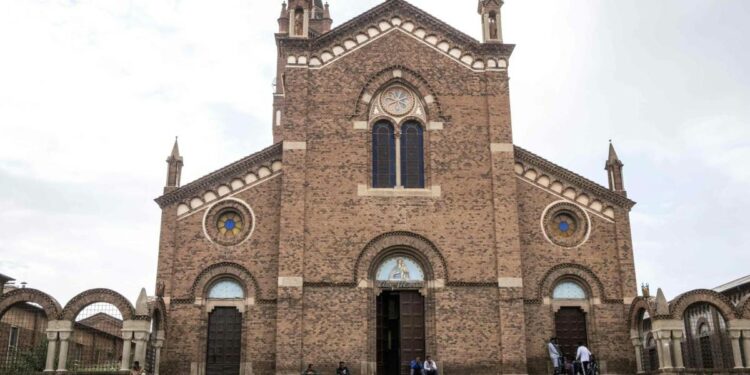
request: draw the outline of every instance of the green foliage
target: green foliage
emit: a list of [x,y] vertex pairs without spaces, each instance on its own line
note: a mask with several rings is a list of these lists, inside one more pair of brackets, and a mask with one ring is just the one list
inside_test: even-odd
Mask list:
[[2,373],[5,375],[22,375],[35,374],[43,371],[45,366],[47,350],[47,341],[45,340],[33,348],[23,350],[25,349],[15,349],[8,354],[9,361],[5,363]]

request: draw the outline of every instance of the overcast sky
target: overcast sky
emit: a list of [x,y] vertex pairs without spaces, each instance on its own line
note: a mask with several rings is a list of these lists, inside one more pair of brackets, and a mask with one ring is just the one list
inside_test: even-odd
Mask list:
[[[152,199],[160,195],[165,179],[166,157],[177,134],[185,161],[182,182],[187,182],[271,144],[271,97],[276,53],[273,37],[281,1],[229,0],[0,0],[0,272],[50,293],[63,303],[87,288],[107,286],[134,300],[143,286],[153,295],[158,245],[160,210]],[[664,289],[669,298],[692,288],[711,288],[750,273],[750,197],[750,17],[750,0],[507,0],[503,12],[505,41],[518,44],[510,65],[514,142],[604,185],[608,139],[613,139],[625,167],[625,183],[630,197],[638,202],[631,214],[638,279]],[[413,0],[414,4],[474,37],[481,37],[475,1]],[[381,2],[377,0],[330,0],[334,24],[339,24]]]

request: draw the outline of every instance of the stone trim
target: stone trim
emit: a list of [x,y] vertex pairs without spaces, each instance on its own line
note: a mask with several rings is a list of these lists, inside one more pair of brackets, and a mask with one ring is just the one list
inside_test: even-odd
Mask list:
[[514,152],[514,145],[511,143],[491,143],[490,145],[490,149],[492,153],[510,153]]
[[499,278],[498,279],[498,287],[501,288],[522,288],[523,286],[523,279],[521,278],[507,277],[501,277]]
[[302,288],[304,285],[304,281],[303,277],[298,277],[280,276],[278,279],[278,286],[281,287],[285,287]]
[[[516,161],[521,164],[523,169],[520,174],[526,176],[526,172],[530,169],[537,171],[543,171],[552,175],[566,183],[569,187],[578,188],[579,192],[572,199],[578,202],[578,198],[582,195],[595,196],[605,200],[623,208],[630,210],[636,203],[625,196],[610,190],[588,179],[549,161],[520,147],[514,146],[514,152]],[[588,206],[592,205],[595,200],[589,198]],[[604,212],[604,208],[600,211]]]
[[[351,118],[357,120],[370,120],[370,105],[373,95],[384,88],[398,83],[406,86],[414,92],[420,95],[425,95],[424,102],[425,117],[434,120],[445,120],[440,102],[434,90],[428,81],[417,72],[401,65],[395,65],[383,69],[369,77],[362,89],[357,100],[354,108],[354,112]],[[393,77],[393,71],[400,71],[401,76],[397,78]]]
[[477,288],[493,288],[493,289],[497,288],[497,284],[494,282],[479,282],[457,281],[451,281],[446,283],[446,286],[451,287]]
[[357,196],[362,197],[417,197],[436,198],[440,198],[442,194],[442,190],[440,185],[433,185],[425,189],[407,189],[402,187],[390,188],[372,188],[365,184],[357,184]]
[[346,282],[304,282],[303,286],[306,288],[357,288],[358,285],[356,283]]
[[223,183],[230,185],[232,180],[237,178],[237,176],[246,174],[248,170],[257,168],[264,164],[270,164],[275,160],[280,160],[283,151],[281,143],[278,143],[213,172],[197,180],[155,199],[156,202],[162,209],[170,205],[199,195]]
[[283,150],[285,151],[300,150],[306,150],[307,146],[306,142],[302,141],[296,142],[298,141],[284,141],[282,142],[283,146]]

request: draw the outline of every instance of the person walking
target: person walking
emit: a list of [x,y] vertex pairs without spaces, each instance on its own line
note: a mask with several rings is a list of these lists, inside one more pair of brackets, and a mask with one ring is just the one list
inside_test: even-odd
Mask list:
[[556,375],[561,374],[562,368],[563,367],[562,360],[562,354],[559,347],[557,343],[557,337],[552,337],[547,345],[550,358],[552,362],[553,369],[553,373]]
[[344,362],[339,362],[339,366],[336,371],[336,375],[351,375],[351,374],[348,368],[346,367]]
[[423,370],[423,365],[419,356],[417,356],[416,359],[412,360],[410,364],[410,375],[424,375]]
[[579,342],[576,356],[576,360],[581,363],[581,368],[584,375],[589,375],[589,368],[592,354],[586,346],[581,342]]
[[423,367],[424,375],[437,375],[438,373],[438,368],[436,362],[432,360],[430,356],[426,356],[426,358]]

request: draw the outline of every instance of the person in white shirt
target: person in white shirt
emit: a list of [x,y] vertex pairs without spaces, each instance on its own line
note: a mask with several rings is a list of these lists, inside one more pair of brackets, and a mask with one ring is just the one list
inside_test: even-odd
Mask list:
[[551,359],[555,374],[559,374],[562,366],[562,356],[559,348],[557,344],[557,339],[553,336],[548,343],[548,347],[549,355]]
[[577,351],[576,360],[581,362],[582,366],[583,374],[587,375],[589,371],[589,367],[591,359],[592,354],[586,346],[581,342],[579,342]]
[[432,357],[428,356],[427,355],[423,366],[424,374],[425,375],[437,375],[438,373],[438,368],[435,361],[430,358]]

